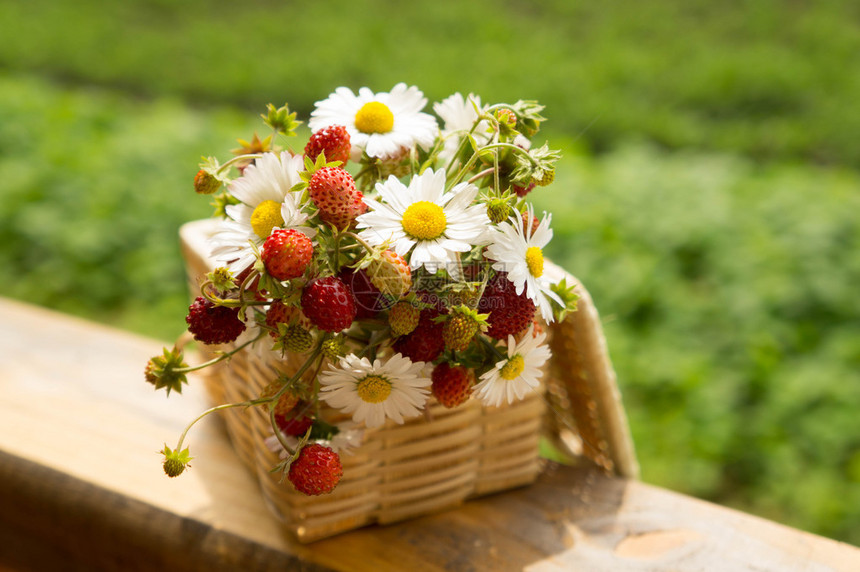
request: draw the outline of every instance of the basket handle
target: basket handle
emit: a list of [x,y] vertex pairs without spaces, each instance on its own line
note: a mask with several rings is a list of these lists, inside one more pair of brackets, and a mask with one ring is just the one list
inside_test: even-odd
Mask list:
[[[553,356],[550,361],[551,379],[548,390],[553,412],[549,419],[551,440],[564,452],[574,456],[584,455],[607,470],[625,478],[639,478],[639,468],[626,416],[597,310],[589,294],[580,281],[556,265],[546,261],[545,273],[553,283],[565,278],[568,284],[576,284],[575,292],[579,295],[577,310],[568,314],[564,321],[549,325],[549,338]],[[578,437],[571,429],[575,425]]]

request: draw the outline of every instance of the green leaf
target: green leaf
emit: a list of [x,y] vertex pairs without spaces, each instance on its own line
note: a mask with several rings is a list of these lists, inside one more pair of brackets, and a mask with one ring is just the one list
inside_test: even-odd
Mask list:
[[557,322],[561,322],[566,318],[567,314],[576,311],[579,295],[574,292],[576,284],[567,285],[565,277],[562,280],[550,286],[552,292],[558,295],[562,302],[561,306],[556,300],[550,298],[552,305],[554,318]]

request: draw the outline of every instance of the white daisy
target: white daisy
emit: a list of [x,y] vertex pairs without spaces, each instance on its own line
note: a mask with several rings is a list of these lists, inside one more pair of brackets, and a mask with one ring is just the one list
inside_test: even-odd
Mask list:
[[255,258],[252,245],[260,247],[274,228],[295,228],[313,238],[315,231],[308,227],[303,226],[308,217],[300,209],[301,192],[290,192],[291,188],[301,181],[298,173],[304,169],[302,156],[291,156],[287,151],[279,154],[267,153],[245,168],[243,176],[230,183],[230,193],[241,203],[227,206],[225,210],[230,220],[223,221],[219,232],[212,236],[212,255],[220,265],[225,265],[236,275],[254,263]]
[[[475,108],[483,109],[480,97],[470,93],[466,99],[458,92],[433,105],[434,111],[443,119],[444,123],[441,134],[445,141],[443,150],[439,154],[440,160],[446,164],[452,159],[461,142],[463,136],[471,130],[478,117],[478,113]],[[483,119],[472,133],[479,146],[485,145],[489,140],[489,135],[487,131],[489,124]]]
[[[551,300],[555,300],[559,305],[563,305],[560,298],[551,290],[549,281],[543,274],[544,259],[542,250],[552,238],[553,232],[550,228],[551,215],[546,214],[533,233],[531,224],[524,228],[521,216],[516,212],[509,220],[496,226],[490,238],[490,244],[487,249],[487,258],[494,260],[493,268],[499,271],[507,272],[507,277],[515,286],[517,295],[521,295],[525,289],[526,294],[538,306],[545,321],[552,322],[553,318]],[[533,208],[529,204],[526,219],[533,220]]]
[[445,193],[445,171],[428,169],[422,175],[414,176],[407,187],[394,177],[376,185],[380,200],[364,198],[370,210],[357,218],[360,236],[373,246],[389,243],[397,254],[408,259],[413,270],[423,266],[432,274],[443,266],[455,279],[459,279],[459,254],[470,251],[474,246],[486,243],[486,230],[489,224],[485,206],[473,203],[479,188],[467,183],[460,183]]
[[389,92],[373,93],[369,88],[361,87],[357,96],[347,87],[339,87],[327,99],[317,102],[309,120],[309,128],[314,132],[331,125],[342,125],[347,129],[354,150],[364,151],[370,156],[384,159],[398,156],[417,144],[426,150],[434,143],[439,128],[434,117],[421,111],[428,101],[416,86],[407,87],[404,83],[399,83]]
[[512,335],[508,336],[507,357],[496,363],[493,368],[480,376],[481,381],[474,388],[474,395],[488,406],[500,406],[504,400],[509,404],[522,399],[528,391],[537,387],[543,374],[542,367],[551,355],[549,348],[543,343],[546,337],[545,333],[534,335],[532,325],[518,344]]
[[415,363],[398,353],[384,362],[378,358],[372,363],[366,358],[359,358],[353,354],[341,358],[339,364],[320,374],[320,397],[331,406],[353,415],[354,422],[363,423],[369,428],[382,426],[387,417],[402,425],[404,418],[419,415],[429,395],[430,379],[421,375],[425,362]]

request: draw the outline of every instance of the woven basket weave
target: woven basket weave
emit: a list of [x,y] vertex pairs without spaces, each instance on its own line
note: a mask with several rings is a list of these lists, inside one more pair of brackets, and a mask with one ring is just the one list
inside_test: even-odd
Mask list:
[[[425,415],[398,425],[390,421],[380,428],[366,431],[362,446],[341,457],[345,473],[333,493],[313,498],[298,493],[269,470],[280,461],[264,442],[273,433],[267,413],[262,408],[232,409],[225,411],[228,431],[240,458],[256,473],[269,505],[301,542],[309,542],[372,523],[389,523],[455,506],[467,499],[531,483],[541,470],[537,447],[543,433],[573,457],[586,456],[612,473],[636,478],[638,470],[627,424],[596,311],[587,292],[578,285],[579,308],[562,323],[549,326],[549,343],[554,354],[540,388],[515,404],[487,408],[474,399],[455,409],[444,408],[431,398]],[[238,353],[229,362],[207,370],[206,387],[217,404],[255,399],[279,372],[294,373],[301,364],[282,360],[270,351],[262,355],[252,350]],[[213,268],[207,243],[216,221],[206,220],[185,224],[180,233],[192,291],[196,289],[198,278]],[[544,268],[553,281],[568,275],[568,283],[577,281],[549,262]],[[340,412],[323,407],[322,414],[330,423],[348,419]]]

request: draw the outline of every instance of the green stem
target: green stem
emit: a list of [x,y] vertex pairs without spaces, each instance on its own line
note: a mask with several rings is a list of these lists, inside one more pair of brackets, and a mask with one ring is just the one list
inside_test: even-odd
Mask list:
[[[466,145],[468,144],[469,138],[468,136],[464,136],[461,141],[454,155],[453,154],[453,159],[449,165],[446,171],[446,180],[450,175],[456,165],[456,158],[460,156]],[[468,133],[469,137],[473,134],[479,123],[481,118],[479,120],[474,122],[471,128]]]
[[444,147],[444,143],[445,139],[440,138],[434,147],[431,151],[427,159],[422,163],[417,172],[418,175],[420,175],[437,159],[439,154]]
[[182,445],[189,431],[195,424],[208,415],[215,412],[237,407],[246,407],[258,405],[268,402],[271,398],[257,398],[259,399],[236,403],[225,404],[213,407],[207,410],[202,413],[190,423],[186,427],[180,436],[176,449],[177,451],[181,451]]
[[239,296],[240,300],[244,299],[244,294],[255,278],[259,277],[260,274],[256,271],[251,271],[242,283],[240,287]]
[[199,370],[230,358],[247,346],[257,341],[267,334],[262,331],[260,335],[242,344],[229,352],[225,352],[213,359],[198,365],[175,369],[173,372],[178,373],[187,373]]
[[[308,358],[297,372],[287,381],[283,385],[277,393],[271,397],[266,399],[271,403],[276,403],[280,398],[307,370],[314,361],[321,357],[322,349],[322,342],[326,340],[329,336],[324,336],[320,343],[309,358]],[[269,414],[269,419],[275,435],[282,446],[293,456],[295,453],[286,441],[277,424],[275,418],[275,407],[270,407]]]
[[260,158],[264,155],[262,154],[242,154],[244,155],[239,155],[231,159],[219,167],[216,173],[220,173],[227,169],[235,163],[245,160],[252,160]]
[[373,162],[367,164],[362,168],[359,171],[354,178],[356,184],[360,189],[365,190],[369,193],[372,190],[371,186],[374,181],[374,180],[369,181],[371,184],[365,185],[364,183],[364,179],[370,177],[375,177],[378,172],[379,165],[377,160],[373,158]]
[[329,264],[330,268],[335,275],[339,269],[340,245],[342,234],[338,232],[334,236],[334,254],[333,258],[329,257]]
[[484,112],[483,118],[490,119],[495,119],[492,112],[498,109],[507,109],[513,111],[512,107],[514,107],[509,104],[503,103],[499,103],[488,107],[482,111]]
[[373,169],[377,168],[375,163],[373,164],[369,164],[365,166],[355,175],[354,180],[358,180],[360,179]]
[[497,172],[497,168],[490,167],[476,174],[466,181],[469,183],[473,183],[478,180],[494,172]]
[[353,238],[363,246],[368,252],[372,254],[374,252],[374,248],[371,246],[364,240],[356,234],[349,231],[344,233],[343,232],[343,236],[348,236]]
[[[499,160],[500,150],[497,149],[494,155],[494,190],[497,197],[501,197],[502,192],[500,188],[499,173]],[[498,123],[495,124],[496,130],[494,134],[494,142],[498,142],[499,133]]]
[[344,246],[339,248],[339,251],[344,252],[355,249],[356,248],[360,248],[363,246],[359,244],[352,244],[350,245]]
[[417,153],[417,149],[413,148],[410,153],[410,165],[413,173],[417,173],[420,174],[419,169]]
[[535,166],[539,165],[528,153],[528,151],[510,143],[505,143],[499,142],[487,145],[476,151],[469,160],[457,174],[456,177],[449,182],[446,190],[451,188],[459,182],[478,160],[479,154],[485,151],[496,149],[508,149],[514,152],[522,154]]
[[358,354],[358,357],[363,357],[369,352],[376,349],[378,347],[388,339],[387,336],[382,335],[381,331],[377,331],[372,334],[370,339]]
[[283,448],[288,451],[290,455],[295,455],[295,452],[287,442],[283,434],[277,424],[275,417],[275,407],[269,407],[269,417],[270,423],[274,431],[275,436]]
[[[213,283],[211,280],[206,281],[201,284],[200,288],[202,296],[214,304],[220,306],[232,308],[237,308],[245,306],[261,306],[269,303],[265,301],[251,300],[245,300],[244,296],[245,288],[248,279],[240,287],[240,297],[235,299],[220,298],[211,292]],[[252,272],[249,279],[253,274]]]
[[319,386],[318,376],[322,368],[324,359],[319,359],[318,363],[313,375],[313,387],[312,387],[314,399],[315,413],[318,414]]
[[478,337],[482,344],[486,347],[495,355],[497,360],[506,359],[508,357],[504,354],[502,354],[496,346],[488,341],[484,336],[480,335]]

